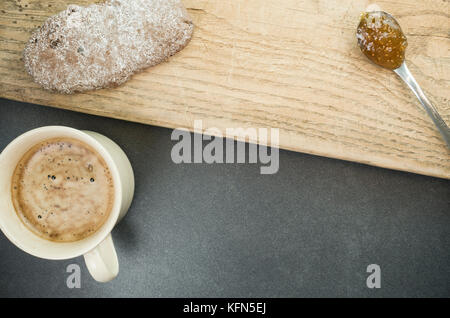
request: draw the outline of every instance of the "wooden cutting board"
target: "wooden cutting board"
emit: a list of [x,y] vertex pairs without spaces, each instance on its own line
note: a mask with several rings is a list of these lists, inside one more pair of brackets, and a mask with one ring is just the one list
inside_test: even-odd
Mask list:
[[[216,127],[224,131],[228,127],[271,127],[280,129],[280,147],[292,150],[440,177],[450,178],[450,153],[434,126],[413,95],[395,74],[372,65],[360,52],[355,39],[355,30],[361,13],[371,1],[357,0],[183,0],[196,25],[194,38],[188,47],[165,63],[133,77],[131,81],[118,88],[68,96],[50,93],[39,88],[25,72],[21,58],[23,48],[32,31],[43,23],[47,17],[65,9],[68,3],[86,5],[95,1],[2,0],[0,4],[0,96],[7,98],[166,127],[192,129],[195,119],[203,119],[203,128]],[[446,121],[450,123],[449,86],[450,77],[449,0],[387,0],[376,2],[385,10],[397,17],[409,39],[407,58],[410,69]]]

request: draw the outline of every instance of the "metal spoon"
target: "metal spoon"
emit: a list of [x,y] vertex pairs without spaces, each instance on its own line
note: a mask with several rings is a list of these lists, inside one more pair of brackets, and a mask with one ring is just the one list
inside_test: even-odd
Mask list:
[[382,11],[375,11],[371,12],[367,12],[363,14],[357,30],[357,35],[358,43],[363,53],[373,62],[378,65],[391,70],[400,76],[417,97],[432,120],[440,132],[448,147],[450,148],[450,129],[440,115],[437,110],[428,99],[410,72],[405,61],[405,53],[407,46],[407,40],[398,23],[392,15]]
[[410,72],[405,62],[399,67],[393,71],[398,74],[414,93],[417,97],[423,106],[425,110],[431,118],[436,126],[439,130],[448,147],[450,148],[450,130],[448,126],[444,121],[436,109],[426,96],[419,85],[416,81],[413,76]]

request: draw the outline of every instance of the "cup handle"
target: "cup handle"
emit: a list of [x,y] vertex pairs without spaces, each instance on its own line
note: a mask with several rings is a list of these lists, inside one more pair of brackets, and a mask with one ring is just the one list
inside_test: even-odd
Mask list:
[[92,276],[96,281],[105,283],[110,281],[115,278],[118,274],[119,270],[119,265],[117,256],[113,242],[111,234],[107,234],[109,235],[97,246],[92,250],[84,255],[85,262],[87,267],[89,271]]

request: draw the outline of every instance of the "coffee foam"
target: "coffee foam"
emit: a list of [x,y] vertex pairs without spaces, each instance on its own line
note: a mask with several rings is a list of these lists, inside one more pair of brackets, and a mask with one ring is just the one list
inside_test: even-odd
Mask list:
[[93,148],[81,141],[70,138],[56,138],[39,143],[26,152],[19,162],[13,174],[12,181],[12,201],[17,214],[23,222],[32,232],[45,239],[60,242],[69,242],[83,239],[97,231],[107,219],[112,209],[114,201],[114,185],[111,173],[105,161]]

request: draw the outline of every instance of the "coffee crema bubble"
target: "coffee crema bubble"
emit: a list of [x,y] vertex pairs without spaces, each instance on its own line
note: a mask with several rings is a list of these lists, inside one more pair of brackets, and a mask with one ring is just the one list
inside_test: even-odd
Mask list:
[[27,151],[16,166],[12,179],[12,200],[16,213],[22,221],[33,233],[47,240],[59,242],[71,242],[83,239],[93,234],[105,223],[111,212],[114,202],[114,185],[111,173],[106,163],[97,151],[85,143],[73,138],[55,138],[41,142]]

